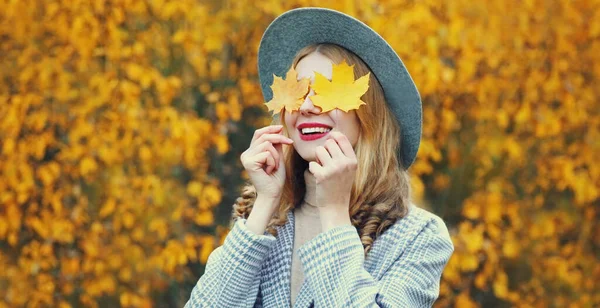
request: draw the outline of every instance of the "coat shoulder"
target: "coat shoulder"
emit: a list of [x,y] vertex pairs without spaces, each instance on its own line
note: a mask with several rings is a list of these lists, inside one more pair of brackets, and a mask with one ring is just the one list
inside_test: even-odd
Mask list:
[[412,213],[423,223],[424,227],[424,231],[428,233],[437,234],[448,237],[449,239],[449,232],[447,227],[443,219],[437,215],[427,210],[412,204],[411,209]]
[[382,245],[396,245],[407,246],[420,237],[425,237],[445,243],[445,245],[453,246],[447,226],[441,217],[412,203],[409,206],[407,215],[397,221],[387,230],[381,235],[380,240],[383,242]]
[[419,222],[417,225],[422,226],[413,240],[414,241],[419,243],[416,245],[422,245],[434,247],[440,251],[447,251],[451,254],[454,250],[454,246],[446,224],[442,218],[435,214],[425,209],[412,205],[412,210],[414,214]]

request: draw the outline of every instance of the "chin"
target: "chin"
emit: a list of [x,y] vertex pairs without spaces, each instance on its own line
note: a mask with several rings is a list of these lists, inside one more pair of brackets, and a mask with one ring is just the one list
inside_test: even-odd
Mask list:
[[300,157],[306,161],[308,162],[315,161],[316,161],[316,155],[312,154],[302,153],[304,152],[297,151]]
[[315,161],[316,161],[316,157],[313,155],[300,155],[304,160],[308,162]]

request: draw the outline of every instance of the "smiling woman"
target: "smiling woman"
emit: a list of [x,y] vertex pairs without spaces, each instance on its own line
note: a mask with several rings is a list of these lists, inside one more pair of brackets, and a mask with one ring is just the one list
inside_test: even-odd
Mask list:
[[[259,51],[259,71],[263,93],[269,102],[272,97],[273,74],[281,76],[295,69],[298,81],[310,78],[310,91],[302,97],[297,109],[291,108],[275,116],[272,125],[257,130],[241,160],[251,180],[234,206],[232,228],[223,245],[211,253],[204,274],[199,280],[186,306],[301,307],[344,307],[351,306],[412,307],[431,306],[439,294],[440,276],[454,249],[444,221],[411,203],[408,169],[413,162],[419,146],[421,129],[421,102],[413,82],[398,56],[380,36],[361,22],[347,15],[327,9],[304,8],[290,11],[277,18],[264,34]],[[344,62],[351,66],[351,79],[368,75],[368,89],[360,99],[365,103],[343,111],[341,106],[323,113],[317,78],[335,81],[334,71]],[[297,96],[300,86],[295,87],[288,73],[286,81]],[[339,97],[349,94],[340,89]]]

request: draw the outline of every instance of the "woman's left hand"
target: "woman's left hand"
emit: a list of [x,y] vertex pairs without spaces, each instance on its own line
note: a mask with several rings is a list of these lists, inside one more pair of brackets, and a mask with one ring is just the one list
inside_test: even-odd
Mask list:
[[325,229],[338,225],[350,223],[349,212],[349,205],[352,186],[354,182],[357,166],[357,158],[351,144],[346,136],[339,132],[330,132],[329,138],[324,145],[316,147],[316,156],[317,162],[309,162],[309,171],[316,177],[316,202],[321,211],[321,220]]

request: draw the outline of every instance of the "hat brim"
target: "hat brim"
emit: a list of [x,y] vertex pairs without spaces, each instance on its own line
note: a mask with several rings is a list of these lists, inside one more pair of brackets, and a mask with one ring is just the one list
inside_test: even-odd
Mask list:
[[389,44],[376,32],[358,19],[337,11],[323,8],[298,8],[286,12],[276,18],[268,27],[263,34],[258,51],[258,71],[262,91],[265,101],[270,101],[273,95],[270,86],[273,81],[273,74],[283,77],[289,68],[296,53],[305,46],[317,43],[331,43],[339,45],[351,51],[357,55],[367,64],[382,86],[388,106],[396,117],[401,128],[401,146],[398,154],[406,170],[414,161],[419,147],[422,130],[422,109],[420,96],[416,87],[406,68],[397,54]]

